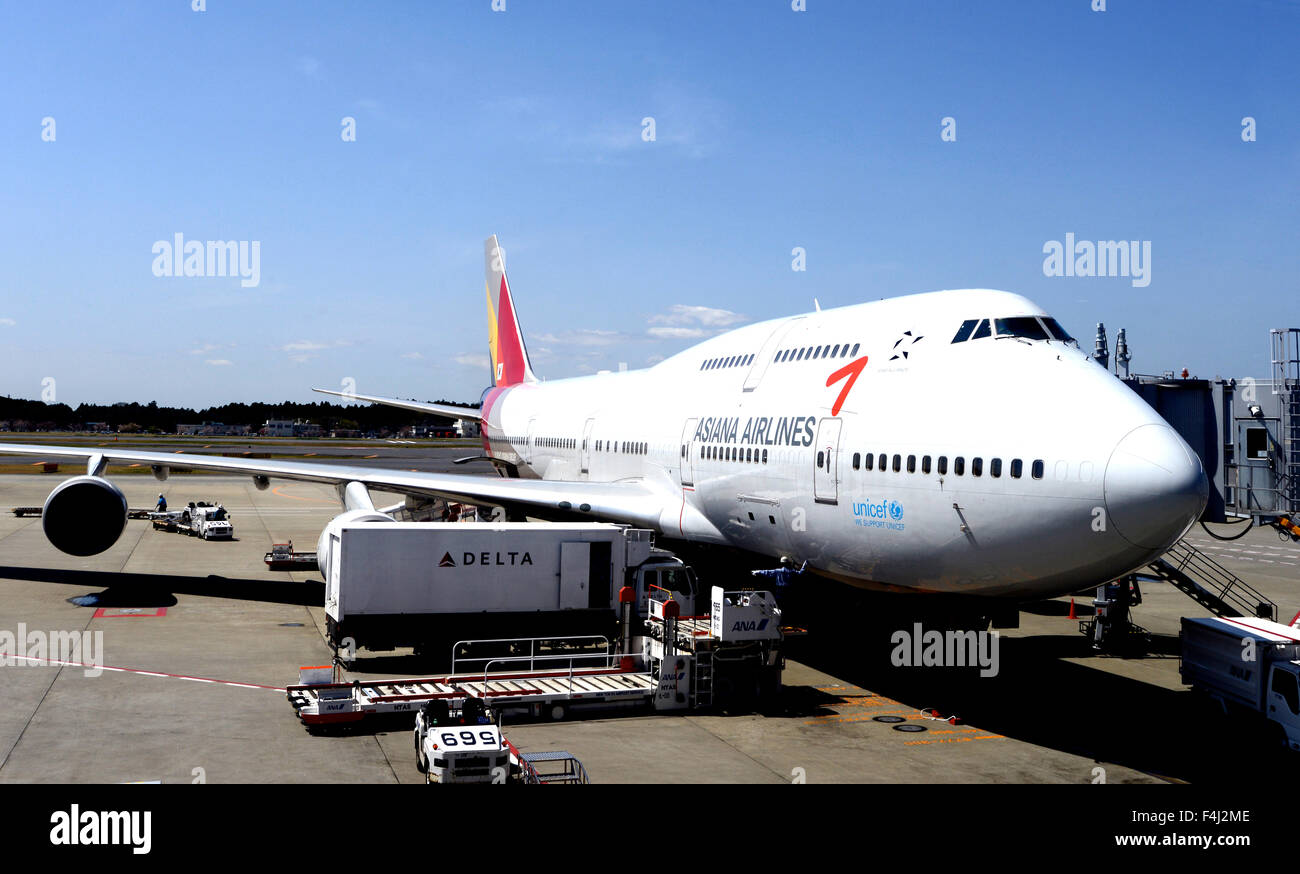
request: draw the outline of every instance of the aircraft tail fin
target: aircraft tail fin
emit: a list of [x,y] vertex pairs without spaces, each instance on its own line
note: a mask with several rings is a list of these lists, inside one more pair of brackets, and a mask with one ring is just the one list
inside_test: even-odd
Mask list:
[[500,387],[539,382],[532,370],[506,275],[504,250],[499,246],[496,235],[492,235],[485,241],[485,264],[489,338],[489,346],[493,385]]

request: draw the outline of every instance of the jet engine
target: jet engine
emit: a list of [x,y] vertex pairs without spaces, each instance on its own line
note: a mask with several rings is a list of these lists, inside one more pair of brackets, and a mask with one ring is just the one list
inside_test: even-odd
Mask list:
[[54,547],[68,554],[81,557],[95,555],[105,551],[115,544],[126,527],[128,515],[128,504],[123,492],[114,484],[104,478],[90,475],[71,478],[58,485],[45,500],[42,513],[42,525],[47,538]]

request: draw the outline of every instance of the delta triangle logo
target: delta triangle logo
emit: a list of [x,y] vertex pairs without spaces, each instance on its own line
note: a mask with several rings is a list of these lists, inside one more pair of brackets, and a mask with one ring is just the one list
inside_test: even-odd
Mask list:
[[457,567],[449,552],[446,552],[440,561],[438,567]]

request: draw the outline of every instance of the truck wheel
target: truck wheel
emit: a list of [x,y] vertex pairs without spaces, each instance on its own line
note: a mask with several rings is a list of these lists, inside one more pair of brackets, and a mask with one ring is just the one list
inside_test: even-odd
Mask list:
[[420,735],[415,733],[416,764],[417,770],[421,773],[427,774],[428,768],[428,762],[422,747]]
[[566,715],[566,707],[562,704],[556,703],[549,709],[548,714],[553,721],[560,721],[564,719]]

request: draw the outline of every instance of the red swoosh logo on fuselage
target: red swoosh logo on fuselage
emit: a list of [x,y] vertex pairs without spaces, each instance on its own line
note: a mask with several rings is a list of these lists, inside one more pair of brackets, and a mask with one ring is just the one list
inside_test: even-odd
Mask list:
[[868,361],[868,356],[865,355],[853,361],[833,373],[827,378],[826,384],[827,388],[847,377],[847,381],[835,401],[831,413],[832,417],[838,415],[846,398]]

